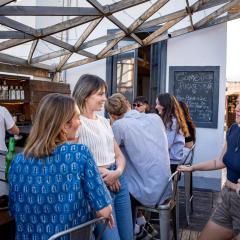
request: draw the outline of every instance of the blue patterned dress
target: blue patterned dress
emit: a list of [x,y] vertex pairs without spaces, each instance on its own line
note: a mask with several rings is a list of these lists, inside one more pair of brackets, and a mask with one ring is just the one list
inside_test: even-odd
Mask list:
[[16,221],[16,240],[47,240],[49,237],[58,232],[80,224],[86,222],[94,217],[94,212],[91,208],[97,211],[102,209],[111,203],[111,198],[107,189],[101,178],[100,174],[91,154],[85,145],[65,143],[56,147],[51,156],[45,158],[37,159],[33,157],[26,159],[22,153],[18,154],[12,162],[9,174],[9,204],[10,210]]

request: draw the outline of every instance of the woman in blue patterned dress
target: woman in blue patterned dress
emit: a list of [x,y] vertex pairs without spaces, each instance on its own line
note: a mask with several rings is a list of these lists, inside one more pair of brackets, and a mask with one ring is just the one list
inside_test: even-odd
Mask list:
[[10,210],[16,221],[16,240],[46,240],[54,234],[85,222],[94,218],[95,213],[93,209],[101,216],[109,218],[112,223],[111,213],[110,196],[102,180],[97,167],[91,153],[85,145],[71,143],[67,140],[74,139],[78,128],[80,125],[79,110],[75,102],[71,97],[58,94],[50,94],[43,98],[36,114],[34,123],[32,128],[24,151],[16,156],[11,165],[9,175],[9,204]]

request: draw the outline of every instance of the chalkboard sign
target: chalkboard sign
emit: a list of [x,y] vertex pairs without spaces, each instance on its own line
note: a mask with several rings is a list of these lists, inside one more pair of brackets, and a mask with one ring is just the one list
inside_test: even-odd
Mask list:
[[174,67],[169,67],[169,73],[170,93],[176,96],[177,100],[185,102],[188,106],[194,122],[197,127],[208,128],[217,128],[218,122],[218,112],[219,90],[219,66],[189,67],[181,67],[178,66]]

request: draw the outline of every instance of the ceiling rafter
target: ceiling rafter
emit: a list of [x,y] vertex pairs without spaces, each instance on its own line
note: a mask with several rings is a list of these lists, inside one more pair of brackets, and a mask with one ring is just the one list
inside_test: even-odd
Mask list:
[[[117,17],[112,14],[135,6],[150,1],[148,0],[122,0],[109,5],[102,5],[96,0],[86,0],[94,7],[60,7],[32,6],[6,5],[15,1],[4,0],[0,0],[0,24],[14,30],[0,31],[0,39],[10,39],[5,41],[1,42],[0,51],[27,43],[31,41],[31,47],[29,51],[27,59],[12,56],[4,53],[0,53],[0,62],[14,66],[18,65],[30,69],[43,69],[52,72],[59,72],[74,67],[80,66],[104,58],[128,51],[160,41],[175,37],[201,29],[219,24],[235,19],[240,18],[240,0],[199,0],[190,7],[189,0],[185,0],[186,7],[184,9],[158,17],[152,20],[148,20],[151,16],[157,12],[166,4],[172,0],[158,0],[153,4],[137,19],[127,28]],[[5,16],[72,16],[73,18],[63,21],[45,28],[35,29]],[[86,41],[89,36],[96,28],[103,18],[107,18],[120,29],[117,32]],[[90,23],[85,30],[79,37],[74,46],[52,35],[75,28],[86,23]],[[34,58],[34,53],[38,45],[40,39],[61,48],[60,50],[50,52]],[[218,6],[222,5],[216,10],[194,23],[193,16],[196,12]],[[169,32],[171,28],[187,16],[190,20],[189,26]],[[137,33],[145,30],[154,26],[158,26],[157,29],[144,39],[140,39]],[[116,49],[113,48],[126,37],[130,37],[136,42],[129,45]],[[107,42],[106,46],[96,55],[85,50],[86,49]],[[81,60],[68,63],[68,61],[74,53],[87,57]],[[60,60],[56,66],[52,66],[41,63],[49,60],[60,57]]]
[[[169,28],[184,18],[186,16],[178,18],[178,21],[174,20],[168,21],[165,26],[165,29],[163,24],[162,29],[162,31],[160,27],[157,31],[157,33],[153,32],[152,37],[148,39],[150,41],[145,41],[146,45],[151,44],[155,42],[168,39],[168,38],[177,36],[194,31],[192,27],[192,26],[187,27],[173,32],[174,33],[168,34],[170,33],[165,33],[168,28]],[[215,17],[219,16],[225,12],[238,2],[240,1],[238,0],[234,0],[232,1],[227,1],[227,3],[223,6],[217,10],[202,19],[198,22],[196,23],[197,25],[193,27],[197,30],[203,27],[203,25],[208,23],[209,22],[214,19],[214,15]],[[137,48],[141,46],[138,44],[131,44],[129,45],[116,50],[110,50],[106,53],[104,57],[107,57],[132,50]],[[70,68],[79,66],[90,62],[87,61],[93,62],[92,60],[88,59],[83,59],[85,60],[78,61],[68,64],[67,64],[61,69],[66,70]],[[200,0],[199,0],[190,7],[196,11],[201,8],[204,3],[204,1]],[[205,4],[207,1],[209,0],[205,0]],[[209,21],[206,20],[209,19]],[[172,21],[177,21],[175,22]]]

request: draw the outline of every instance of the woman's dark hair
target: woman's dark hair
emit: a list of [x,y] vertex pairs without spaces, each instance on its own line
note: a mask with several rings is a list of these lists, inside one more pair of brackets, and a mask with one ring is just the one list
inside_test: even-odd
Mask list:
[[191,137],[193,142],[195,143],[196,141],[196,129],[195,124],[194,124],[191,116],[189,110],[189,109],[185,102],[179,101],[179,104],[182,109],[188,128],[190,134],[190,138]]
[[163,122],[166,128],[171,128],[173,123],[172,118],[175,117],[177,122],[177,132],[179,132],[181,128],[184,136],[187,137],[189,136],[189,132],[188,129],[183,112],[176,98],[168,93],[162,93],[164,94],[159,94],[157,97],[157,99],[159,103],[163,108],[163,112],[161,115]]
[[146,98],[147,97],[142,96],[138,96],[134,99],[133,103],[144,103],[142,104],[146,103],[144,104],[149,104]]

